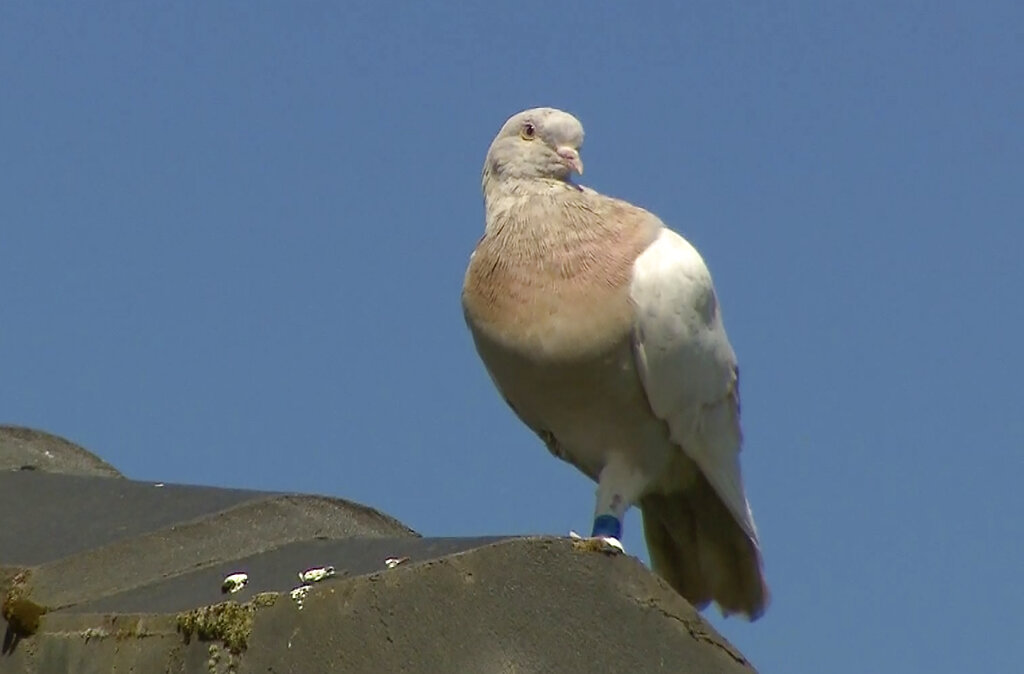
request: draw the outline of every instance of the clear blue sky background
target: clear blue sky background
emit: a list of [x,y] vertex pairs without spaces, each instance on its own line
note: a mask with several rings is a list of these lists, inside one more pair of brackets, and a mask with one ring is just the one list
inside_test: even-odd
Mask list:
[[[746,483],[759,525],[774,602],[761,622],[711,619],[764,672],[921,672],[1012,671],[1019,667],[1024,598],[1022,343],[1024,336],[1024,11],[1020,2],[892,2],[510,3],[271,3],[247,2],[0,3],[0,420],[47,429],[83,444],[134,478],[331,494],[377,506],[428,535],[562,533],[591,524],[593,485],[554,459],[505,407],[475,356],[458,304],[464,266],[483,228],[479,173],[489,140],[509,115],[528,106],[551,105],[574,112],[587,127],[585,184],[650,208],[699,247],[712,268],[743,372]],[[636,513],[627,520],[626,549],[647,558]]]

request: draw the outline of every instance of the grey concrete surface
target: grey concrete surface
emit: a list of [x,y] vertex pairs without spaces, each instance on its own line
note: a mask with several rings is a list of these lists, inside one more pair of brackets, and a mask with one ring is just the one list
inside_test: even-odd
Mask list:
[[[57,459],[51,435],[18,430],[15,444],[0,436],[0,498],[0,606],[6,626],[0,662],[0,673],[221,672],[365,672],[454,673],[749,672],[753,668],[683,599],[635,558],[580,550],[568,539],[499,537],[424,538],[396,520],[363,505],[319,496],[140,482],[112,476],[101,461],[69,442],[71,462]],[[299,571],[329,564],[336,574],[310,586],[300,604],[290,592],[300,586]],[[232,572],[247,572],[250,582],[238,593],[223,594],[220,582]],[[22,469],[22,460],[40,454],[48,459],[35,469]],[[392,568],[385,563],[388,557],[405,560]],[[100,466],[90,475],[82,466]]]

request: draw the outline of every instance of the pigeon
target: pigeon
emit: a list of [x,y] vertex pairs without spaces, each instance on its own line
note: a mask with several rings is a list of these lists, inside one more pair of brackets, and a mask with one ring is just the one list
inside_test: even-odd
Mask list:
[[482,175],[486,228],[468,263],[462,294],[463,311],[477,351],[495,386],[519,419],[537,434],[555,457],[567,461],[598,484],[591,540],[619,549],[624,515],[631,506],[639,506],[653,570],[694,606],[703,609],[713,600],[724,615],[741,614],[752,620],[762,616],[769,598],[755,524],[742,484],[739,457],[741,445],[739,373],[708,268],[696,249],[649,211],[578,184],[572,177],[582,174],[583,126],[572,114],[552,108],[534,108],[515,114],[505,122],[488,149]]

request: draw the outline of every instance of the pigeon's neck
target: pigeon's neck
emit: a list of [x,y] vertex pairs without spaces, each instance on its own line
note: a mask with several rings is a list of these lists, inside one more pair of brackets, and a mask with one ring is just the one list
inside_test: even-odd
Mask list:
[[482,182],[482,188],[485,199],[489,201],[506,197],[546,196],[579,192],[583,189],[570,181],[556,178],[522,178],[505,176],[499,177],[485,171]]
[[584,193],[581,187],[556,179],[506,179],[489,181],[485,178],[483,190],[488,234],[496,235],[503,229],[506,236],[511,234],[510,225],[521,235],[532,229],[535,236],[550,228],[552,223],[564,220],[561,216],[567,208],[572,208],[572,204],[582,198]]
[[648,213],[623,201],[603,196],[589,189],[566,185],[544,185],[532,180],[534,184],[520,185],[521,189],[499,189],[485,192],[486,225],[482,245],[497,256],[506,268],[519,267],[534,274],[545,273],[572,278],[578,270],[603,264],[618,265],[619,261],[611,262],[627,249],[637,254],[653,241],[661,226],[659,221]]

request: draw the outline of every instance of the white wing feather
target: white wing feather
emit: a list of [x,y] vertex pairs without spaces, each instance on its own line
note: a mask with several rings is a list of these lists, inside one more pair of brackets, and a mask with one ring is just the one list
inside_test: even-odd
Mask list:
[[726,335],[709,271],[696,249],[674,231],[664,228],[654,242],[636,260],[630,294],[636,308],[634,343],[637,365],[652,411],[669,425],[672,438],[697,465],[740,525],[756,544],[758,536],[742,485],[739,458],[742,438],[739,420],[738,373],[735,355]]

